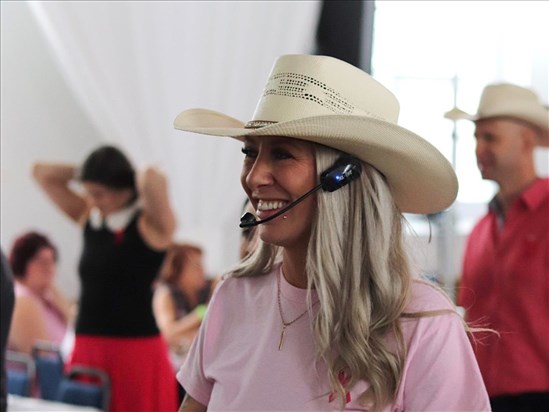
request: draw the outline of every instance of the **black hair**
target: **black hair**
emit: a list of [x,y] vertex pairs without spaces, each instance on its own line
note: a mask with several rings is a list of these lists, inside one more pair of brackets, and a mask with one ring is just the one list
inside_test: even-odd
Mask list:
[[101,184],[114,189],[123,189],[130,188],[136,194],[135,171],[129,160],[120,150],[113,146],[102,146],[92,152],[85,160],[81,168],[79,177],[82,182],[92,182]]

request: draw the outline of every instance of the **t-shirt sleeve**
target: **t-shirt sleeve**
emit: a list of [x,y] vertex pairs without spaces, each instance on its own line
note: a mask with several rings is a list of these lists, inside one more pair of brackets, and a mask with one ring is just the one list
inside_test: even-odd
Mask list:
[[207,312],[183,364],[177,374],[177,379],[184,388],[187,393],[195,400],[202,404],[207,406],[210,400],[211,395],[214,383],[213,379],[208,378],[205,371],[207,360],[206,348],[208,347],[208,337],[212,334],[211,329],[217,324],[216,315],[220,311],[216,311],[217,293],[219,289],[219,283],[209,303]]
[[437,315],[419,318],[410,345],[402,383],[403,387],[402,403],[404,411],[490,411],[488,396],[471,345],[464,328],[461,317],[455,313],[446,313]]

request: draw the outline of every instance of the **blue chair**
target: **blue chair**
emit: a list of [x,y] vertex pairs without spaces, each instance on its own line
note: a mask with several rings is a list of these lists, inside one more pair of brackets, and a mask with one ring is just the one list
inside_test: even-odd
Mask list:
[[[57,401],[82,406],[91,406],[99,409],[105,412],[108,412],[111,392],[111,385],[109,376],[105,371],[95,368],[79,365],[74,365],[66,372],[59,385],[57,395]],[[81,378],[92,378],[88,379],[82,380]]]
[[30,397],[31,396],[35,377],[35,365],[32,357],[24,353],[8,350],[6,355],[7,392],[11,394]]
[[58,388],[64,373],[64,363],[59,346],[53,343],[44,341],[39,341],[34,344],[32,350],[32,355],[36,368],[36,378],[40,391],[40,398],[47,400],[56,400]]

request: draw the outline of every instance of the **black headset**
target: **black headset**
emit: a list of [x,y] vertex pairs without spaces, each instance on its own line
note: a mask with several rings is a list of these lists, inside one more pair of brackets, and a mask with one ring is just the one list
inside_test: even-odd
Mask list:
[[361,163],[357,158],[350,156],[345,156],[340,158],[329,168],[321,174],[320,179],[322,189],[329,192],[333,192],[343,187],[360,176],[361,170]]

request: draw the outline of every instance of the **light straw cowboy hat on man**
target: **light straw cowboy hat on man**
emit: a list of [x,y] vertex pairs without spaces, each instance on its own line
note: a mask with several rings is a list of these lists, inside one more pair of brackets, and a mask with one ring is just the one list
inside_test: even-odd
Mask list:
[[478,109],[476,114],[471,114],[467,113],[462,110],[455,108],[446,113],[444,117],[454,120],[464,119],[476,122],[484,119],[503,118],[520,122],[525,123],[538,130],[538,145],[543,146],[549,146],[549,109],[540,100],[536,93],[529,89],[515,85],[506,83],[487,85],[483,91],[480,100]]

